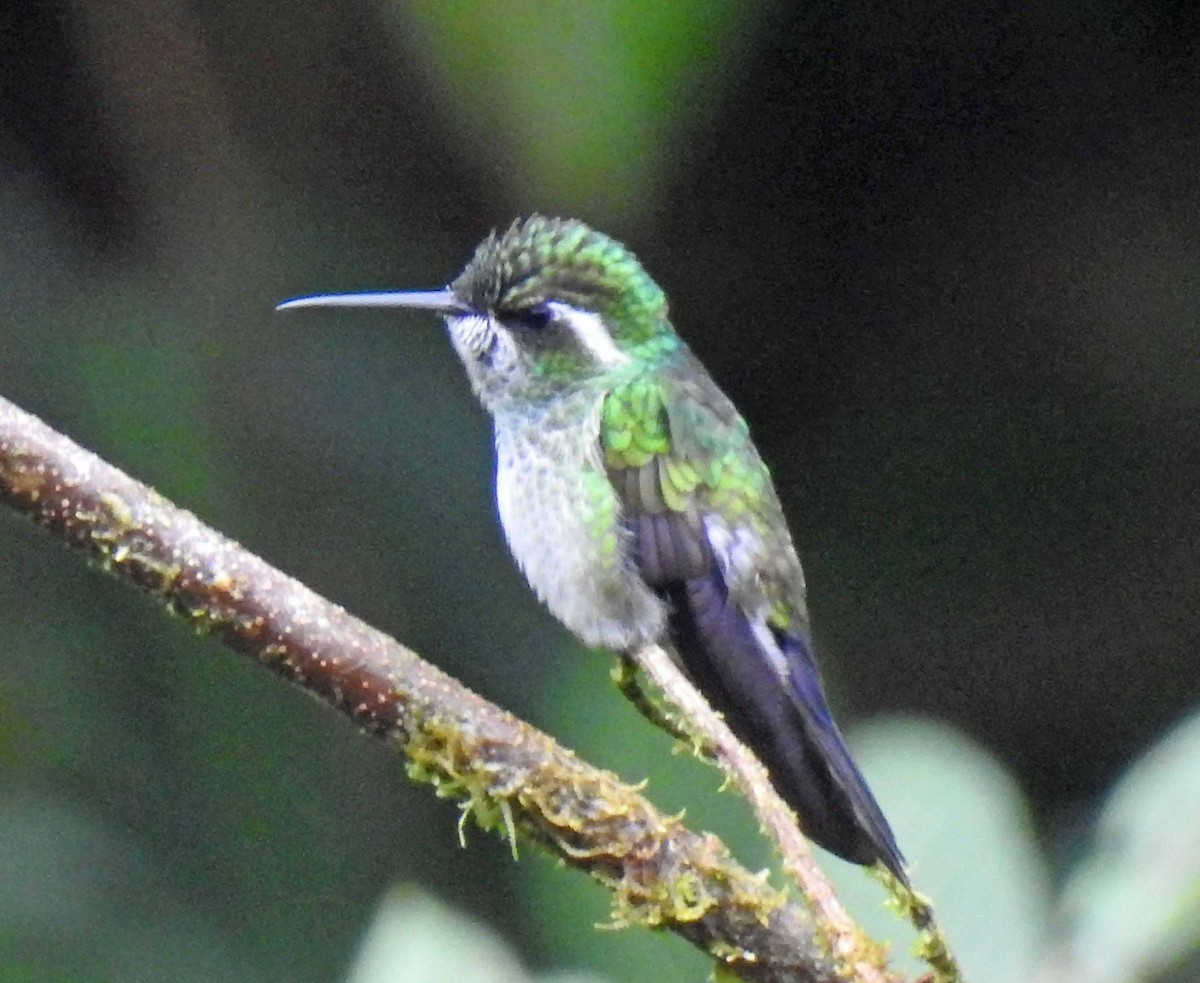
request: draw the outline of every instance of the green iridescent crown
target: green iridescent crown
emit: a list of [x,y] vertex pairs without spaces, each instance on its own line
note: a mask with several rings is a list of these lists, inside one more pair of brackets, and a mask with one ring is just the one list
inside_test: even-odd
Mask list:
[[667,299],[626,246],[577,220],[534,216],[514,222],[504,233],[493,232],[478,248],[462,273],[450,284],[454,292],[471,307],[501,314],[528,311],[547,301],[556,301],[608,317],[616,330],[650,326],[645,322],[665,319]]

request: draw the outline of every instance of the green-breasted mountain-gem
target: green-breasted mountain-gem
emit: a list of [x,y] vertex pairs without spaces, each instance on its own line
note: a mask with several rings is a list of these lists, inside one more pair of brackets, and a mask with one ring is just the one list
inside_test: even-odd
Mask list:
[[540,600],[584,643],[624,652],[654,641],[672,646],[690,679],[759,757],[812,840],[848,860],[866,865],[879,862],[904,881],[903,860],[886,820],[842,740],[825,698],[811,643],[803,573],[770,477],[737,410],[674,331],[663,292],[626,247],[578,221],[533,216],[485,239],[461,274],[442,291],[321,295],[290,300],[283,307],[411,307],[441,314],[476,394],[494,420],[498,509],[511,552]]

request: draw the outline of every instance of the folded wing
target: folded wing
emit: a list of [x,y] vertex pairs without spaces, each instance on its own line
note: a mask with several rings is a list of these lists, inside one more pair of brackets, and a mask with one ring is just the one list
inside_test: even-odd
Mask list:
[[779,793],[796,811],[806,835],[827,849],[861,865],[879,861],[904,881],[903,860],[887,822],[848,751],[828,707],[812,651],[804,600],[804,580],[769,476],[751,443],[743,420],[685,349],[676,364],[610,393],[602,417],[601,440],[608,472],[619,497],[640,574],[670,605],[669,632],[689,677],[767,768]]

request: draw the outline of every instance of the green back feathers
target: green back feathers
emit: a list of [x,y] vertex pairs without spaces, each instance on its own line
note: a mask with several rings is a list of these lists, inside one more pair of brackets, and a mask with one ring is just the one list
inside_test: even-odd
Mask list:
[[627,247],[579,221],[548,218],[538,215],[516,222],[503,233],[493,232],[479,247],[464,270],[451,286],[456,294],[477,310],[517,316],[551,300],[603,316],[619,342],[638,345],[664,332],[667,308],[664,294]]
[[[770,495],[768,475],[751,446],[745,424],[723,397],[716,407],[700,399],[695,391],[660,373],[642,373],[612,390],[603,403],[600,424],[600,441],[606,467],[611,471],[640,469],[641,507],[654,511],[685,512],[701,503],[729,518],[745,519],[761,509],[764,494]],[[720,396],[715,387],[705,378],[706,395]]]
[[[599,437],[605,468],[621,503],[623,515],[638,539],[643,576],[654,578],[692,576],[703,570],[705,550],[699,543],[706,534],[704,518],[717,517],[727,528],[748,530],[762,544],[774,543],[786,526],[767,471],[751,444],[746,424],[696,363],[681,365],[678,357],[660,372],[640,374],[610,390],[602,406]],[[768,622],[783,631],[804,618],[802,579],[793,552],[762,557],[765,576],[752,585],[753,595],[768,606]],[[652,523],[642,522],[644,516],[656,517]]]
[[601,419],[601,440],[608,468],[635,468],[643,466],[656,456],[669,454],[670,448],[668,423],[661,397],[661,389],[654,377],[643,374],[611,392],[604,402]]

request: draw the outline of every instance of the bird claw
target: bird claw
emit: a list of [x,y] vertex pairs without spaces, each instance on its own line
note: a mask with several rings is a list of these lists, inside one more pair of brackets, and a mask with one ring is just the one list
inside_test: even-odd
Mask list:
[[709,761],[715,760],[716,754],[707,741],[692,734],[678,715],[665,708],[642,688],[638,667],[634,659],[626,652],[618,656],[610,675],[613,682],[621,693],[647,721],[690,748],[695,755]]

